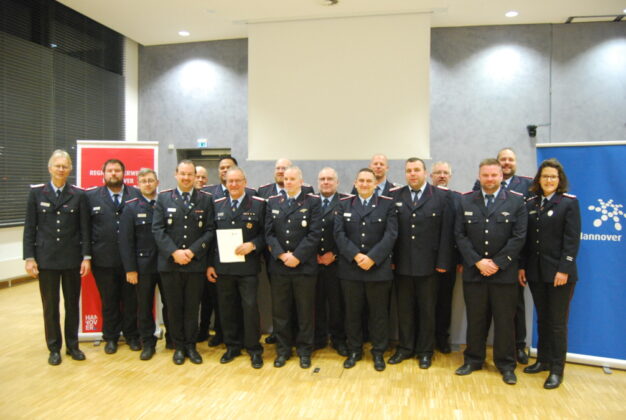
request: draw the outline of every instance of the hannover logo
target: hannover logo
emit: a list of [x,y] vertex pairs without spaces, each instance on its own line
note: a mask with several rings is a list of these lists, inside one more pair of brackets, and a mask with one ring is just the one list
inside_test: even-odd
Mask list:
[[588,205],[588,211],[596,212],[598,217],[593,222],[593,226],[597,228],[601,227],[605,223],[610,224],[612,223],[615,230],[619,232],[622,228],[621,218],[626,219],[623,209],[623,205],[614,203],[613,198],[606,201],[599,199],[597,200],[600,205]]

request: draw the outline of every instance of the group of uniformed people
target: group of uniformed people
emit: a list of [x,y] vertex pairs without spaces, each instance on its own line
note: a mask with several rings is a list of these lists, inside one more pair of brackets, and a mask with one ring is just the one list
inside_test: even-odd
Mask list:
[[523,286],[529,283],[538,313],[539,339],[537,362],[523,369],[528,373],[551,371],[543,387],[556,388],[562,382],[566,350],[568,305],[577,279],[575,262],[580,234],[580,217],[575,197],[567,194],[567,177],[557,160],[544,161],[534,179],[515,176],[515,153],[507,147],[494,159],[482,160],[474,191],[463,195],[446,189],[452,173],[448,162],[434,163],[429,182],[425,161],[415,157],[405,161],[406,186],[396,186],[387,179],[387,157],[375,154],[368,167],[357,172],[352,194],[338,193],[339,180],[335,170],[326,166],[318,174],[319,196],[303,182],[302,171],[285,158],[276,161],[273,182],[254,190],[248,187],[245,173],[230,155],[220,160],[220,184],[206,186],[206,170],[185,159],[176,166],[177,187],[157,194],[158,176],[151,168],[138,173],[138,189],[123,185],[124,163],[112,158],[103,163],[104,186],[84,191],[66,183],[72,168],[70,155],[59,149],[49,158],[50,183],[31,186],[24,230],[24,255],[27,273],[39,279],[50,365],[60,364],[59,282],[63,289],[66,309],[65,328],[66,353],[76,360],[86,359],[77,341],[80,277],[93,272],[102,301],[104,350],[115,354],[121,333],[132,350],[141,350],[140,359],[149,361],[156,352],[155,324],[152,310],[156,285],[162,292],[167,347],[174,349],[173,363],[203,363],[195,343],[208,339],[210,313],[214,311],[215,335],[209,345],[226,344],[220,363],[228,363],[247,350],[255,369],[263,365],[257,293],[262,260],[265,260],[271,287],[273,333],[264,341],[276,344],[275,368],[285,366],[295,346],[301,368],[310,368],[312,352],[329,343],[345,358],[343,368],[352,368],[363,356],[363,342],[370,340],[374,368],[381,372],[386,366],[383,354],[389,348],[392,289],[397,305],[399,342],[388,363],[397,364],[416,355],[420,369],[430,368],[435,348],[444,353],[450,353],[449,333],[452,295],[456,271],[462,271],[468,326],[464,363],[455,373],[463,376],[483,367],[488,329],[494,321],[494,361],[506,384],[516,384],[515,362],[528,363],[525,351],[525,329],[516,320],[523,305]]

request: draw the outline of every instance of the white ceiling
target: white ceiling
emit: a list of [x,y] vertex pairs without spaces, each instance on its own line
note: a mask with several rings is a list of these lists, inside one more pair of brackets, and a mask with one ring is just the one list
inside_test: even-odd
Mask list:
[[[340,0],[336,6],[323,6],[323,0],[58,0],[63,4],[111,28],[143,45],[152,45],[247,37],[247,22],[252,22],[323,17],[340,17],[412,12],[423,12],[432,13],[432,27],[438,27],[549,23],[564,23],[569,16],[615,15],[624,14],[625,0],[395,0]],[[504,13],[514,9],[520,13],[516,18],[505,18]],[[184,38],[178,35],[179,30],[188,30],[191,35]]]

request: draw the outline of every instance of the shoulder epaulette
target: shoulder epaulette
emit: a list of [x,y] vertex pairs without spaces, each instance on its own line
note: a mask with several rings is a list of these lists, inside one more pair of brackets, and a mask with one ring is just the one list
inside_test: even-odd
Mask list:
[[402,186],[396,186],[394,187],[389,189],[389,192],[394,192],[403,188]]
[[387,196],[381,195],[379,195],[379,198],[387,200],[393,200],[392,198]]
[[263,188],[267,187],[274,184],[272,183],[269,183],[259,186],[259,190],[261,188]]
[[352,197],[354,196],[354,194],[344,193],[338,193],[340,199]]
[[436,187],[442,190],[449,191],[451,190],[447,187],[438,185]]
[[339,199],[341,200],[339,201],[344,201],[350,199],[354,197],[354,195],[348,195]]
[[211,196],[213,195],[209,192],[208,191],[198,190],[200,194],[201,193],[209,196]]
[[316,194],[312,193],[307,193],[307,197],[308,196],[315,198],[320,198],[320,196]]
[[131,204],[130,203],[140,200],[138,199],[140,198],[137,197],[133,198],[124,202],[127,204]]
[[476,191],[469,191],[467,192],[461,194],[463,195],[468,195],[473,193]]
[[83,188],[79,186],[72,184],[71,183],[71,187],[72,187],[79,190],[84,191],[85,191],[85,188]]
[[518,177],[527,179],[529,180],[533,180],[534,178],[532,177],[520,175],[520,176]]
[[307,183],[303,183],[302,186],[309,187],[313,188],[312,187],[312,185]]
[[33,188],[37,188],[42,187],[46,184],[42,183],[40,184],[31,184],[30,187]]
[[522,193],[512,190],[507,190],[507,191],[516,195],[519,196],[523,197],[524,195]]
[[571,194],[567,193],[563,193],[563,196],[570,198],[577,198],[576,195]]
[[275,194],[277,195],[273,195],[269,197],[268,196],[268,200],[270,199],[284,197],[280,194]]
[[173,191],[173,188],[171,188],[169,189],[163,190],[158,193],[160,194],[167,193]]
[[222,197],[213,201],[216,203],[218,203],[227,199],[227,197],[225,196],[223,197]]
[[403,185],[398,183],[392,182],[390,183],[396,187],[402,187]]
[[91,191],[95,190],[99,188],[98,186],[93,186],[88,188],[87,187],[86,191]]
[[209,184],[211,185],[206,185],[202,188],[214,188],[219,185],[217,184]]
[[265,202],[267,200],[262,197],[256,196],[257,195],[253,196],[252,195],[252,199],[259,201]]

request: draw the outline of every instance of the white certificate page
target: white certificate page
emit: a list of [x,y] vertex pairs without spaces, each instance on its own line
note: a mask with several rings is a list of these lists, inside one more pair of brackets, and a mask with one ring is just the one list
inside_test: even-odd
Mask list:
[[216,229],[220,262],[224,263],[245,262],[245,255],[235,255],[235,249],[243,243],[243,235],[241,229]]

